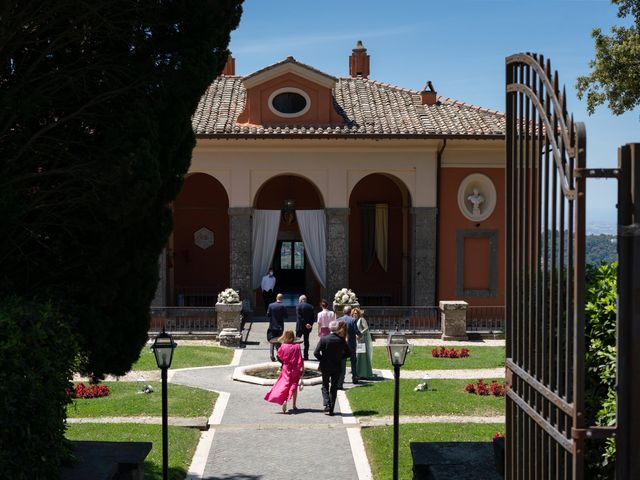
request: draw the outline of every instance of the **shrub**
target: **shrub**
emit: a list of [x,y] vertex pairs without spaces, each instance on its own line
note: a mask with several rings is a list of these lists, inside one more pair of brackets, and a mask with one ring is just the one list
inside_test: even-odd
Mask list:
[[467,384],[464,389],[467,393],[474,394],[482,396],[505,396],[505,388],[503,384],[499,384],[494,380],[491,381],[491,384],[488,384],[481,379],[479,379],[477,384],[471,383]]
[[100,385],[94,384],[87,387],[82,383],[78,383],[75,387],[70,393],[73,398],[78,398],[89,399],[94,398],[105,397],[110,394],[110,390],[108,386],[104,385]]
[[[586,328],[586,365],[587,371],[585,405],[587,423],[598,425],[615,425],[616,397],[615,391],[616,368],[617,270],[617,263],[603,264],[598,267],[588,266],[585,304]],[[587,477],[595,479],[606,479],[613,478],[615,470],[615,439],[610,438],[605,441],[591,441],[587,453]]]
[[447,349],[447,348],[443,346],[439,349],[435,347],[432,351],[432,357],[437,358],[465,358],[470,356],[469,349],[464,348],[457,350],[454,348]]
[[69,454],[69,445],[64,438],[66,412],[65,407],[70,400],[64,389],[71,388],[71,371],[74,361],[75,344],[72,334],[58,309],[50,303],[27,302],[15,297],[0,299],[0,330],[4,337],[0,344],[0,396],[2,403],[0,410],[0,463],[2,470],[1,477],[14,479],[55,478],[62,462]]

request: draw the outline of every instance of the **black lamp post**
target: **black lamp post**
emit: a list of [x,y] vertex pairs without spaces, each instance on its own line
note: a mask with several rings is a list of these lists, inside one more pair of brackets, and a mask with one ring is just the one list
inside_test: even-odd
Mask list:
[[396,330],[396,331],[389,334],[387,346],[388,357],[394,368],[394,425],[393,448],[393,480],[398,480],[398,449],[399,427],[399,389],[400,367],[404,364],[409,347],[409,344],[405,335]]
[[167,408],[167,371],[170,367],[172,360],[173,352],[177,345],[173,340],[173,337],[165,332],[163,327],[163,331],[156,337],[152,347],[156,360],[158,368],[161,368],[162,390],[162,420],[163,468],[163,480],[168,480],[168,431]]

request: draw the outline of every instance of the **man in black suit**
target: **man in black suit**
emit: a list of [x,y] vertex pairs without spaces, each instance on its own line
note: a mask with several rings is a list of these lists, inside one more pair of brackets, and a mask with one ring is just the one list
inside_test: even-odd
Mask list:
[[336,334],[338,323],[336,320],[330,322],[329,327],[331,334],[321,338],[316,347],[314,353],[315,358],[319,360],[319,367],[322,373],[322,391],[325,415],[333,416],[337,394],[338,381],[340,376],[342,360],[350,356],[349,348],[345,340]]
[[301,295],[299,298],[299,303],[296,307],[296,313],[297,317],[296,326],[296,338],[304,337],[304,352],[303,356],[304,360],[308,360],[309,344],[309,335],[312,329],[312,325],[315,320],[315,313],[312,305],[308,304],[306,295]]
[[270,343],[270,355],[271,361],[276,361],[275,352],[279,347],[279,344],[271,342],[278,338],[283,334],[284,328],[284,323],[287,318],[287,312],[286,307],[283,302],[284,295],[280,292],[276,297],[276,302],[271,303],[268,307],[267,311],[267,315],[269,319],[269,327],[267,331],[267,338]]

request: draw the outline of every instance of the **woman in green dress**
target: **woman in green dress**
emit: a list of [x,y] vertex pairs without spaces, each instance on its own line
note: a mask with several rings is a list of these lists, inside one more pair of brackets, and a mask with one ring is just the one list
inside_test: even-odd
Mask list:
[[351,315],[357,323],[357,327],[362,335],[361,339],[359,339],[359,345],[364,343],[365,351],[362,353],[357,353],[357,361],[356,365],[357,371],[357,377],[363,379],[369,379],[373,377],[372,366],[372,358],[373,354],[372,349],[372,339],[367,321],[362,314],[363,312],[357,307],[352,309]]

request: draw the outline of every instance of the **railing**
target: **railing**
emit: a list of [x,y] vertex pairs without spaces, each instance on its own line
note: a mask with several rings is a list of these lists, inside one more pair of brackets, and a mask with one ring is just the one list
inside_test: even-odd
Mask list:
[[414,333],[421,332],[441,332],[440,308],[436,306],[391,306],[387,307],[369,306],[363,306],[364,315],[369,325],[371,331],[375,333],[384,333],[395,330],[396,326],[400,330]]
[[467,331],[478,332],[504,332],[505,314],[505,306],[469,306],[466,313],[467,327]]
[[184,307],[214,307],[217,300],[217,292],[215,287],[187,287],[177,286],[175,290],[176,294],[175,299],[177,306]]
[[215,308],[211,307],[152,307],[150,311],[151,318],[150,331],[161,331],[164,327],[168,332],[183,333],[194,333],[203,332],[212,333],[217,331],[217,318]]

